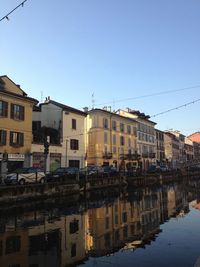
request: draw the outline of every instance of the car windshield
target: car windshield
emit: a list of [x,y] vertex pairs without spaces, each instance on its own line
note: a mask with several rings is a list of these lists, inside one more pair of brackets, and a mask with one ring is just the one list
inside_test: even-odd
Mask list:
[[19,168],[15,170],[14,173],[28,173],[29,172],[29,168]]
[[65,168],[59,168],[54,171],[56,173],[63,173],[67,171]]

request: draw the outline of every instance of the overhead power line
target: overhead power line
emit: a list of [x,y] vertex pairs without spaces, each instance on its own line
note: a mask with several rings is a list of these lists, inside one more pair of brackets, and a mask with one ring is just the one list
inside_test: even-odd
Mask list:
[[11,14],[20,7],[23,7],[25,2],[28,0],[25,0],[22,2],[8,13],[3,17],[0,19],[0,21],[3,21],[5,19],[9,20],[9,15]]
[[149,117],[152,118],[153,118],[157,116],[162,115],[169,112],[180,109],[181,108],[182,108],[195,103],[200,101],[200,99],[199,99],[192,101],[176,107],[170,109],[156,114]]
[[111,101],[98,104],[94,105],[96,106],[100,106],[109,104],[113,104],[113,102],[115,103],[117,102],[121,102],[133,100],[144,98],[151,97],[159,95],[162,95],[171,93],[183,91],[197,88],[200,88],[200,85],[195,85],[197,86],[186,87],[178,89],[163,91],[157,92],[150,94],[143,95],[134,97],[127,98],[115,100],[114,101],[113,100]]

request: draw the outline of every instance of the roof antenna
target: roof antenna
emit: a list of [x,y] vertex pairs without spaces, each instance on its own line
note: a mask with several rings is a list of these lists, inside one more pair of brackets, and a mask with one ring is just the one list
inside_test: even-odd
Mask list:
[[41,91],[41,103],[43,103],[43,91]]
[[94,95],[94,91],[92,94],[92,109],[94,109],[95,102]]
[[115,111],[115,99],[113,97],[113,111]]

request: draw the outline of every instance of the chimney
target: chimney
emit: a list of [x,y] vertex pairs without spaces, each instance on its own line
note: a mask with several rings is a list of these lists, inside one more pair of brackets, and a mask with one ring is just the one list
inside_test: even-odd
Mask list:
[[86,114],[88,111],[88,107],[84,107],[83,110]]

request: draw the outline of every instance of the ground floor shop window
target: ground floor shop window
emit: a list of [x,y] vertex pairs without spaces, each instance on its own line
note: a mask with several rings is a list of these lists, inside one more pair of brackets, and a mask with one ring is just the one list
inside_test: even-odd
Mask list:
[[35,167],[39,168],[44,169],[45,163],[45,158],[43,153],[39,152],[34,152],[33,155],[33,167]]
[[50,171],[55,171],[56,169],[61,167],[61,154],[57,153],[51,153],[50,156]]
[[80,166],[80,161],[78,160],[69,160],[69,167],[74,167],[79,168]]

